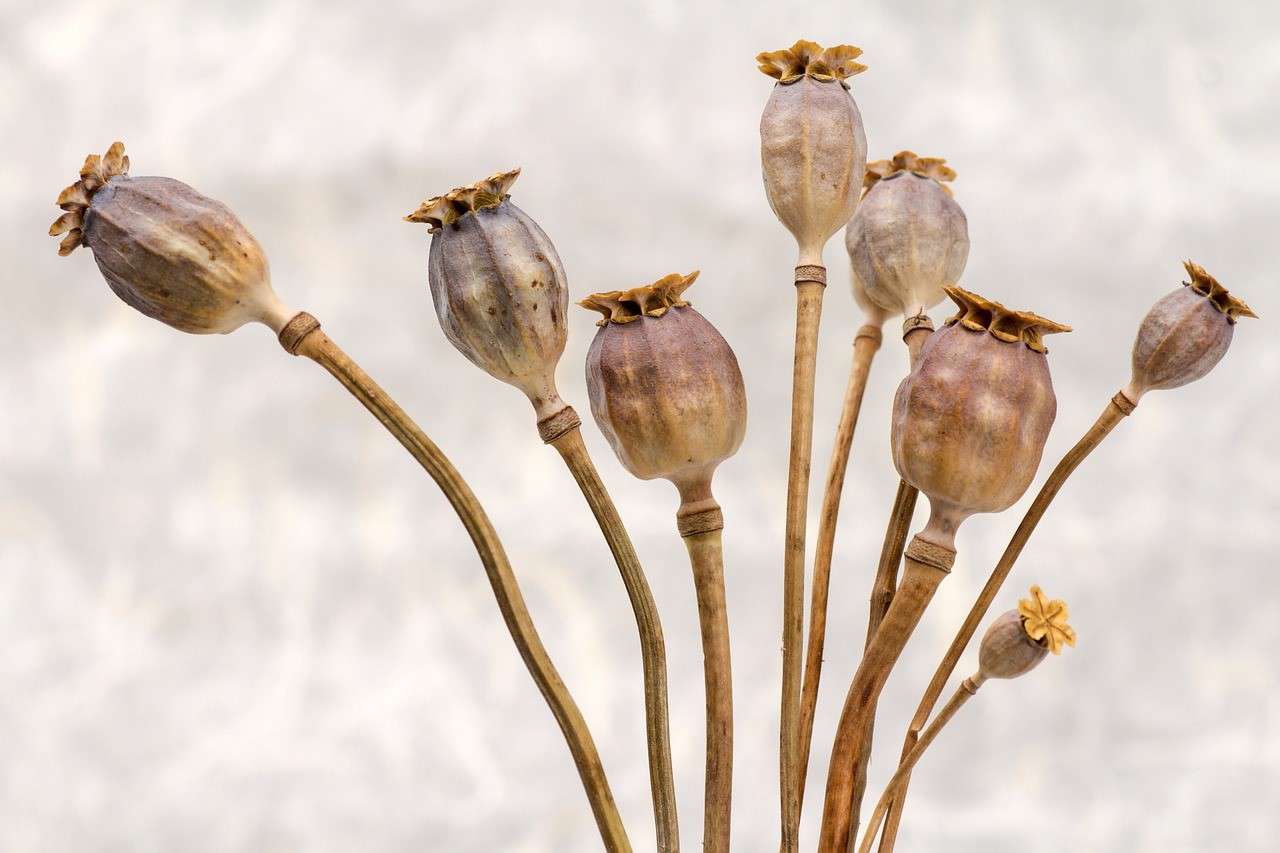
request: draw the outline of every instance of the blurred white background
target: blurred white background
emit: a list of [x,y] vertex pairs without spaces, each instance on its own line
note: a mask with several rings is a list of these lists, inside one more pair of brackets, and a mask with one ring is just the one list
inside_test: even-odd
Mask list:
[[[557,241],[575,297],[700,267],[692,299],[739,351],[752,412],[746,445],[716,478],[725,516],[737,707],[735,850],[776,850],[781,547],[792,335],[794,242],[769,212],[759,179],[757,119],[773,83],[754,69],[753,55],[804,38],[863,46],[869,71],[853,80],[875,159],[905,148],[949,158],[972,231],[967,287],[1075,326],[1050,341],[1060,411],[1041,477],[1126,381],[1132,332],[1152,301],[1179,285],[1182,257],[1195,258],[1256,308],[1221,366],[1197,385],[1152,395],[1071,480],[1022,558],[998,606],[1009,607],[1032,581],[1070,602],[1081,645],[1018,683],[992,684],[953,724],[918,772],[900,849],[971,851],[1271,851],[1280,828],[1279,469],[1277,462],[1276,234],[1280,232],[1280,6],[1255,3],[921,3],[695,4],[140,3],[0,3],[0,281],[0,839],[2,851],[591,851],[599,840],[561,736],[513,650],[472,547],[438,491],[395,443],[319,368],[285,355],[261,326],[224,338],[187,337],[131,311],[108,291],[85,251],[61,260],[44,232],[84,156],[123,138],[137,174],[173,175],[232,206],[267,248],[281,298],[308,311],[413,414],[469,478],[503,536],[547,645],[592,726],[637,850],[652,847],[637,641],[622,586],[587,509],[554,452],[539,443],[526,400],[472,368],[442,337],[426,290],[427,231],[399,220],[424,197],[518,163],[515,199]],[[837,547],[828,650],[803,832],[813,841],[834,720],[861,647],[869,580],[896,480],[888,459],[888,400],[906,362],[890,323],[856,439]],[[697,850],[701,828],[702,686],[694,594],[667,484],[632,481],[591,424],[583,430],[637,543],[665,620],[684,846]],[[960,558],[885,692],[871,794],[886,780],[919,692],[1026,505],[972,520],[960,534]],[[857,318],[839,238],[829,245],[814,462],[815,515]],[[582,367],[594,320],[576,307],[560,376],[563,395],[587,413]]]

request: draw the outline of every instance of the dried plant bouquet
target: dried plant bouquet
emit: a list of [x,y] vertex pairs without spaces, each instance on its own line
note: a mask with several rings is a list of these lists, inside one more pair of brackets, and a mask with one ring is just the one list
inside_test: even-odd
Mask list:
[[[1150,391],[1176,388],[1204,377],[1227,353],[1239,318],[1257,315],[1198,264],[1186,261],[1187,282],[1159,300],[1139,324],[1127,384],[1107,400],[1098,419],[1047,475],[942,658],[907,727],[896,767],[863,826],[861,816],[879,697],[929,604],[957,561],[957,533],[968,518],[1003,513],[1029,492],[1058,410],[1045,337],[1071,328],[960,286],[970,251],[967,218],[950,185],[958,176],[945,160],[904,151],[869,164],[862,118],[847,79],[863,71],[858,47],[801,42],[757,57],[758,69],[776,81],[760,121],[762,174],[769,205],[797,242],[795,342],[782,570],[777,582],[751,578],[760,590],[781,591],[782,623],[779,747],[779,848],[801,850],[800,823],[822,671],[837,526],[854,436],[884,324],[899,316],[910,367],[891,400],[877,401],[891,413],[891,463],[899,483],[879,552],[866,560],[869,605],[865,646],[831,738],[817,849],[823,853],[891,853],[897,841],[911,779],[929,747],[987,680],[1018,678],[1077,641],[1064,604],[1032,586],[1028,597],[992,621],[978,644],[978,668],[938,707],[957,667],[1035,529],[1068,478]],[[121,142],[91,157],[56,201],[62,212],[49,229],[64,256],[86,247],[111,290],[134,309],[185,333],[225,333],[255,322],[269,327],[287,353],[308,357],[326,370],[399,441],[443,491],[475,546],[512,640],[563,733],[606,851],[633,849],[588,725],[542,644],[501,541],[471,488],[425,432],[325,332],[311,314],[286,307],[272,287],[266,252],[228,207],[169,177],[133,177]],[[686,544],[701,632],[705,694],[703,850],[730,851],[734,752],[733,687],[723,545],[725,518],[712,490],[713,474],[739,450],[747,430],[747,398],[739,362],[726,338],[688,299],[698,272],[666,275],[647,285],[581,295],[579,305],[599,314],[585,367],[591,415],[625,471],[643,480],[666,479],[676,488],[675,531]],[[648,763],[657,850],[680,850],[668,707],[666,651],[659,612],[629,535],[581,436],[581,419],[557,391],[556,375],[573,318],[567,272],[549,236],[510,197],[518,168],[427,198],[405,219],[428,226],[427,280],[439,322],[448,340],[474,365],[528,397],[539,437],[559,452],[609,545],[632,607],[640,648]],[[853,351],[819,516],[805,630],[806,548],[818,333],[827,274],[823,248],[842,227],[859,321],[851,327]],[[929,501],[928,521],[908,538],[919,494]],[[948,299],[955,309],[935,321],[928,313]]]

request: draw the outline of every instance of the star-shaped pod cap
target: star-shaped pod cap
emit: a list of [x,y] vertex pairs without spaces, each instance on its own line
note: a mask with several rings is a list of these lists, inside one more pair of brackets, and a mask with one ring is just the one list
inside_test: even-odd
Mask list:
[[1021,341],[1029,348],[1040,353],[1048,352],[1043,343],[1043,335],[1071,331],[1071,327],[1053,321],[1031,312],[1008,309],[1002,304],[956,286],[947,286],[943,289],[959,308],[958,313],[947,320],[947,326],[957,323],[973,331],[987,331],[999,340],[1014,343]]
[[942,189],[950,195],[953,191],[942,183],[954,181],[957,176],[955,170],[948,166],[944,158],[936,157],[921,157],[908,150],[902,150],[890,159],[868,162],[863,183],[864,189],[870,189],[874,184],[895,174],[910,173],[937,181]]
[[1257,314],[1242,300],[1232,294],[1201,266],[1187,259],[1183,265],[1192,281],[1182,283],[1209,300],[1216,309],[1225,315],[1230,323],[1234,324],[1239,316],[1257,318]]
[[1064,601],[1059,599],[1049,599],[1037,584],[1030,587],[1030,597],[1019,601],[1018,612],[1022,618],[1025,631],[1030,638],[1047,648],[1056,655],[1061,653],[1063,646],[1076,646],[1076,633],[1067,622],[1069,615],[1068,607]]
[[113,177],[128,174],[130,164],[122,142],[116,140],[103,155],[88,155],[79,173],[79,179],[60,192],[56,204],[65,212],[54,221],[48,231],[50,236],[65,235],[59,245],[59,255],[66,256],[83,244],[83,228],[85,212],[92,202],[93,196]]
[[823,82],[837,80],[846,88],[845,79],[865,71],[867,66],[855,61],[863,52],[860,48],[850,45],[838,45],[826,48],[812,41],[799,40],[789,49],[759,53],[756,58],[760,71],[787,86],[806,76]]
[[404,221],[428,224],[430,233],[434,233],[465,215],[489,207],[495,206],[510,197],[508,191],[520,174],[520,168],[498,173],[469,185],[452,189],[448,193],[430,198],[420,204],[416,210],[404,217]]
[[579,302],[582,307],[600,312],[604,317],[596,324],[602,326],[609,323],[626,324],[645,316],[655,318],[662,317],[671,308],[691,305],[681,296],[698,278],[700,272],[696,270],[686,275],[669,274],[651,284],[626,290],[618,290],[593,294]]

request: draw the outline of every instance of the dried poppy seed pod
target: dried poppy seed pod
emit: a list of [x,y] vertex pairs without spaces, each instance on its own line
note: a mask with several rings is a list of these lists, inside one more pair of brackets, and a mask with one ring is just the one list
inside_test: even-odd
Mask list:
[[568,293],[565,273],[552,242],[534,221],[510,201],[508,191],[520,173],[517,168],[425,201],[405,220],[428,224],[432,235],[429,259],[429,282],[436,313],[447,338],[463,355],[490,375],[523,391],[533,404],[541,422],[565,409],[556,389],[554,373],[566,344],[567,332],[565,321]]
[[943,181],[953,181],[957,174],[940,158],[923,158],[904,150],[891,159],[868,163],[863,184],[867,188],[846,230],[845,239],[855,283],[855,299],[860,288],[867,299],[889,313],[912,317],[943,301],[945,286],[956,284],[964,270],[969,248],[966,216]]
[[814,42],[799,40],[789,49],[758,54],[759,70],[778,81],[762,115],[760,128],[763,176],[768,199],[775,214],[798,241],[802,264],[822,265],[821,252],[828,238],[847,223],[855,208],[866,161],[866,139],[860,114],[844,80],[867,69],[854,61],[863,51],[845,44],[824,49]]
[[1025,674],[1035,668],[1049,653],[1060,654],[1064,646],[1076,646],[1076,633],[1067,622],[1069,611],[1063,600],[1050,600],[1038,586],[1031,586],[1029,598],[1020,600],[1017,609],[1005,612],[992,623],[982,638],[979,654],[979,671],[981,678],[1012,679]]
[[592,414],[625,468],[639,479],[664,478],[674,482],[684,496],[709,481],[716,465],[736,452],[746,432],[746,401],[744,384],[736,357],[722,335],[681,296],[699,275],[696,271],[686,276],[671,274],[645,287],[591,295],[580,304],[604,314],[588,354],[586,375]]
[[279,332],[293,314],[281,304],[270,286],[267,259],[256,240],[225,205],[202,195],[180,181],[164,177],[131,177],[122,142],[113,143],[104,156],[89,155],[81,169],[79,180],[62,191],[56,203],[65,211],[49,228],[50,236],[64,235],[58,254],[67,255],[80,245],[87,245],[110,288],[125,302],[144,314],[182,331],[199,334],[228,333],[251,321],[263,322]]
[[1135,404],[1146,391],[1180,387],[1205,376],[1224,356],[1231,342],[1237,317],[1257,317],[1246,303],[1233,295],[1202,267],[1188,260],[1183,263],[1191,281],[1159,300],[1144,318],[1137,335],[1132,354],[1132,379],[1123,393]]
[[898,388],[894,401],[891,441],[894,464],[903,479],[930,497],[932,540],[950,548],[957,525],[970,514],[1002,511],[1020,498],[1034,476],[1057,408],[1042,338],[1045,334],[1069,331],[1068,327],[1028,312],[1018,312],[955,286],[945,289],[961,310],[928,338],[917,364]]

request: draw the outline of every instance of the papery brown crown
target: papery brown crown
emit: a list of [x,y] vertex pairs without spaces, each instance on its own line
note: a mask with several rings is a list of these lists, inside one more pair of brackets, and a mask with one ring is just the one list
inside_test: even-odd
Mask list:
[[1008,342],[1022,341],[1028,348],[1041,353],[1048,352],[1043,343],[1043,335],[1071,331],[1071,327],[1048,319],[1034,313],[1009,309],[999,303],[956,286],[947,286],[943,288],[959,308],[958,313],[947,320],[946,325],[959,323],[966,328],[976,331],[987,331],[997,339]]
[[404,217],[404,221],[428,224],[431,234],[465,215],[487,207],[496,206],[509,197],[508,190],[521,173],[518,167],[509,171],[501,172],[466,186],[454,188],[446,194],[430,198],[420,204],[416,210]]
[[860,48],[850,45],[837,45],[825,49],[817,43],[801,39],[788,49],[759,53],[756,58],[760,71],[786,85],[793,83],[806,76],[821,81],[839,80],[846,89],[845,78],[864,72],[868,66],[853,61],[863,53]]
[[95,193],[113,177],[129,174],[129,160],[121,141],[115,141],[104,155],[88,155],[79,173],[79,180],[67,187],[59,194],[56,204],[65,212],[52,223],[48,231],[50,236],[66,235],[59,245],[59,255],[66,256],[83,243],[84,212],[89,206]]
[[940,182],[956,180],[957,174],[951,167],[947,166],[944,158],[936,157],[921,157],[908,150],[902,150],[890,159],[868,162],[863,183],[864,189],[868,189],[878,182],[894,174],[908,172],[923,177],[930,178],[938,182],[940,187],[949,194],[953,194],[951,190]]
[[625,290],[618,290],[593,294],[578,302],[582,307],[600,312],[604,317],[596,325],[603,326],[611,322],[623,324],[635,321],[642,316],[661,317],[672,307],[685,307],[691,304],[682,298],[682,294],[692,285],[700,273],[696,270],[686,275],[670,274],[648,285]]
[[1258,316],[1244,301],[1233,295],[1201,266],[1189,260],[1185,260],[1184,267],[1191,278],[1191,282],[1184,282],[1184,286],[1188,286],[1194,291],[1205,297],[1234,324],[1240,316],[1254,318]]

